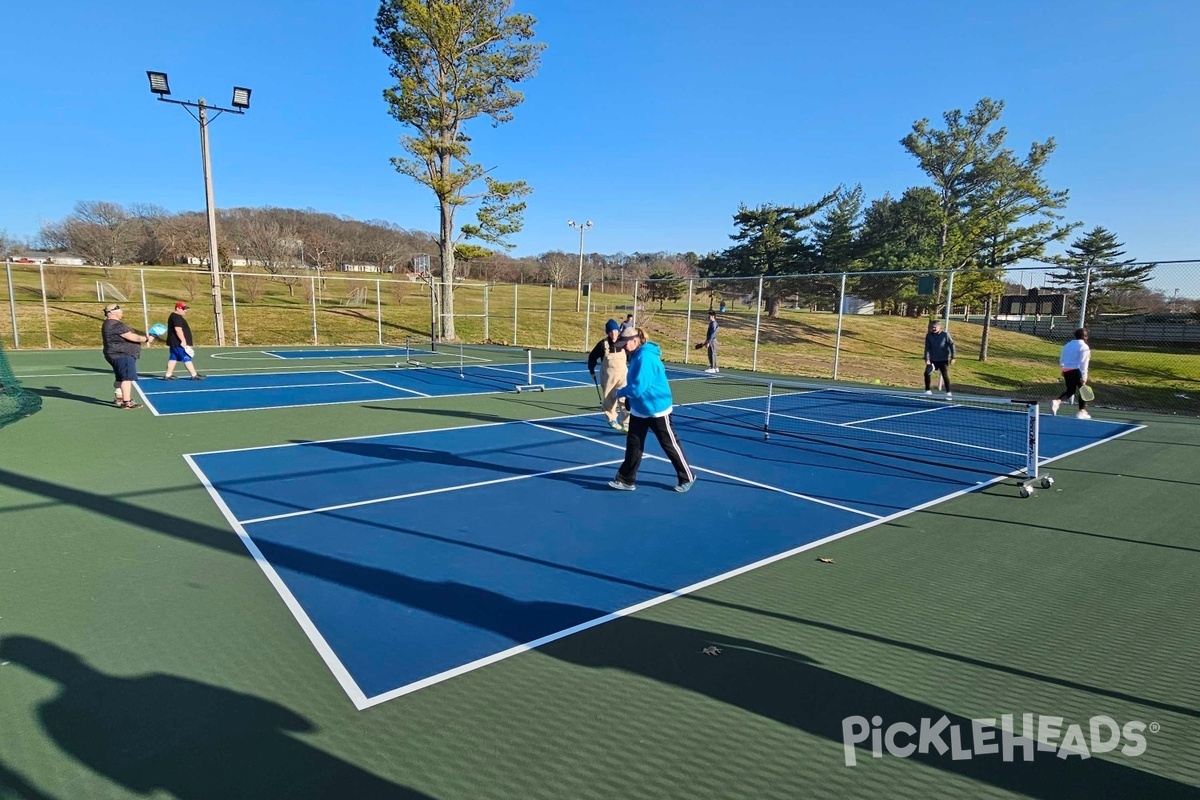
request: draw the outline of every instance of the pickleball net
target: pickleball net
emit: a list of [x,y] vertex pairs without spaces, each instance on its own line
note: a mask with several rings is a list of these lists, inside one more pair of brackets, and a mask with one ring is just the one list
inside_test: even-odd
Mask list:
[[671,367],[668,372],[676,405],[675,418],[679,424],[714,430],[736,431],[772,440],[844,448],[870,459],[913,462],[913,468],[930,471],[946,465],[995,476],[1004,475],[1038,478],[1039,419],[1037,401],[993,398],[932,396],[902,391],[812,384],[728,374],[706,375]]

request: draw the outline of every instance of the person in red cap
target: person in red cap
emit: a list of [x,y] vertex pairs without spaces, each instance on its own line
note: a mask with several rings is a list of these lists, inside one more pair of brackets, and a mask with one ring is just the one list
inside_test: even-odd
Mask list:
[[193,363],[194,351],[193,345],[194,341],[186,317],[188,305],[182,301],[175,304],[175,311],[169,316],[167,324],[167,342],[169,349],[169,354],[164,379],[169,380],[177,379],[173,373],[177,362],[183,363],[193,380],[201,380],[205,377],[198,373]]

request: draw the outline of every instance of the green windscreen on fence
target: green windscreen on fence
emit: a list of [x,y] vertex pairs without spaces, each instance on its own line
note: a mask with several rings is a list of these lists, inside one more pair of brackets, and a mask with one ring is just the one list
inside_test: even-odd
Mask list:
[[34,413],[41,408],[41,397],[23,388],[14,375],[2,345],[0,345],[0,428],[19,419]]

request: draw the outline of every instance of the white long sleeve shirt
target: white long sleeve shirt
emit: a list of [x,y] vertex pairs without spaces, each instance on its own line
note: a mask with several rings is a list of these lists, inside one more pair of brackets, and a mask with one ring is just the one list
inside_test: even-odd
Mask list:
[[1064,371],[1077,369],[1081,371],[1082,380],[1087,380],[1090,360],[1090,347],[1083,339],[1072,339],[1063,347],[1060,359],[1060,365]]

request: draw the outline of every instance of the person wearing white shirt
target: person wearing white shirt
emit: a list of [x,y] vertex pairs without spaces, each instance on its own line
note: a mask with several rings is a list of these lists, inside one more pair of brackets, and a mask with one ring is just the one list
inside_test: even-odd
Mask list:
[[1065,385],[1065,391],[1051,403],[1052,414],[1056,414],[1062,402],[1068,400],[1073,396],[1077,396],[1078,410],[1076,417],[1080,419],[1092,419],[1086,408],[1086,401],[1078,395],[1078,389],[1087,384],[1090,360],[1090,348],[1087,341],[1088,333],[1087,328],[1079,328],[1074,333],[1074,338],[1064,345],[1060,358],[1060,364]]

